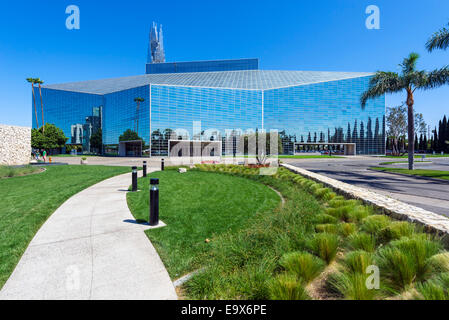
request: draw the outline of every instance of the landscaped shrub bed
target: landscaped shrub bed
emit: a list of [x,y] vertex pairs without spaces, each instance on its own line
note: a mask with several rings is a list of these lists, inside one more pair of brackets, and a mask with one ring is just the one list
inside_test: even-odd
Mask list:
[[[378,214],[375,209],[364,205],[359,201],[346,199],[320,184],[282,168],[273,176],[259,176],[259,170],[241,166],[209,165],[197,165],[196,170],[217,172],[240,176],[259,181],[279,191],[286,200],[284,205],[271,213],[255,217],[249,227],[237,233],[221,235],[211,241],[212,248],[204,259],[206,267],[183,286],[185,297],[196,299],[350,299],[361,300],[384,299],[449,299],[449,255],[437,237],[423,232],[419,227],[405,221],[396,221],[387,216]],[[376,267],[380,273],[379,289],[370,289],[377,284],[371,280]]]
[[30,166],[15,167],[7,166],[0,166],[0,179],[9,178],[20,176],[24,176],[40,172],[44,171],[43,170],[42,168]]

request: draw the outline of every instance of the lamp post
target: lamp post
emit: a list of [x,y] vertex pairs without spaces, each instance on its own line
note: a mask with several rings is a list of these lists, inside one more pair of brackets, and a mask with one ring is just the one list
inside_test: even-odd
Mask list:
[[149,225],[152,226],[157,226],[159,223],[159,189],[158,187],[159,183],[159,179],[154,178],[150,180],[150,210]]
[[144,161],[143,164],[143,177],[147,177],[147,161]]
[[165,169],[165,159],[162,159],[161,162],[161,171],[164,171]]
[[133,166],[135,167],[132,167],[132,192],[137,192],[137,167]]

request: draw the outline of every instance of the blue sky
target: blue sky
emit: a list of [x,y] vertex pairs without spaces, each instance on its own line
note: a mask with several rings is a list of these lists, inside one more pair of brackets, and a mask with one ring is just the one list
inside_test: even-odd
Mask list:
[[[31,87],[24,81],[28,76],[39,77],[47,83],[57,83],[144,74],[149,29],[153,20],[163,24],[167,61],[179,61],[257,57],[261,59],[261,68],[279,70],[375,71],[380,70],[399,71],[398,65],[412,50],[421,54],[419,68],[432,69],[449,64],[449,50],[427,54],[424,45],[429,36],[449,22],[449,1],[445,0],[363,0],[267,1],[238,0],[217,1],[129,0],[125,1],[81,0],[51,0],[9,2],[0,11],[0,123],[31,127]],[[427,122],[434,126],[444,113],[449,114],[449,86],[435,90],[416,93],[416,110],[423,113]],[[72,4],[79,6],[81,13],[81,29],[69,31],[65,28],[66,7]],[[367,30],[365,8],[372,4],[380,7],[381,30]],[[387,96],[387,106],[396,106],[404,100],[403,95]]]

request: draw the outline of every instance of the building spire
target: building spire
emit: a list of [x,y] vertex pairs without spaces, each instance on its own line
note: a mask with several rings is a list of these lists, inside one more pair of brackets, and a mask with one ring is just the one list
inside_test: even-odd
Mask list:
[[150,32],[148,52],[147,63],[165,63],[165,54],[163,40],[163,32],[161,24],[159,32],[158,31],[157,25],[154,21]]

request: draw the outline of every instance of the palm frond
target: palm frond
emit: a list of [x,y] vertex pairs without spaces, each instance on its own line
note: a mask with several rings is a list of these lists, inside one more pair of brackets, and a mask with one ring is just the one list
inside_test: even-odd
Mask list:
[[406,83],[412,85],[416,88],[423,88],[427,85],[428,81],[428,77],[429,73],[425,71],[414,71],[404,76],[405,82]]
[[423,84],[418,88],[425,89],[431,89],[439,87],[444,85],[449,84],[449,66],[447,66],[440,69],[437,69],[428,73],[427,74],[425,83],[421,83]]
[[436,49],[441,49],[446,50],[449,46],[449,30],[446,28],[442,28],[431,37],[426,44],[426,47],[429,52],[431,52]]
[[369,85],[369,89],[361,95],[361,102],[362,108],[365,108],[367,101],[383,95],[387,93],[392,93],[400,91],[405,87],[403,78],[394,72],[389,72],[379,71],[371,80]]

